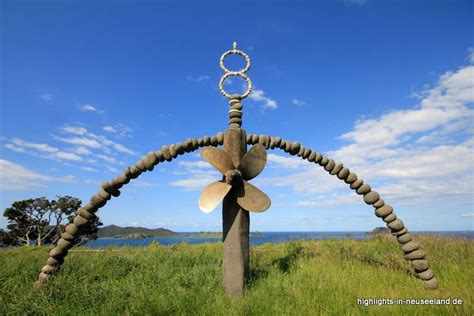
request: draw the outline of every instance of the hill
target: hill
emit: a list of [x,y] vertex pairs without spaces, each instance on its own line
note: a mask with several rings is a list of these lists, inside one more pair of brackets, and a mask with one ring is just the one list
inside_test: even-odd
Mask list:
[[140,234],[146,237],[178,237],[182,235],[180,234],[164,228],[158,228],[152,229],[141,227],[122,227],[115,225],[110,225],[98,229],[98,238],[111,237],[121,237],[130,235],[135,234]]

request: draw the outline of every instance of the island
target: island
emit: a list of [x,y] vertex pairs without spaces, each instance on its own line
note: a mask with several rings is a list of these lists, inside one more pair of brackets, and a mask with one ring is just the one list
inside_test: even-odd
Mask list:
[[141,227],[122,227],[115,225],[110,225],[98,229],[98,238],[124,238],[135,239],[153,237],[183,237],[183,235],[164,228],[157,228],[153,229]]

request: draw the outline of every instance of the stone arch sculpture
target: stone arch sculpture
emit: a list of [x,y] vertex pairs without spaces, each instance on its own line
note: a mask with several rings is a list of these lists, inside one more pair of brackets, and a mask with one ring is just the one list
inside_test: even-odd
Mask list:
[[[202,147],[206,147],[200,155],[225,175],[223,180],[213,183],[204,190],[199,202],[201,208],[207,211],[213,209],[223,198],[223,246],[224,250],[223,269],[223,285],[227,293],[231,296],[237,297],[243,294],[245,281],[249,273],[249,228],[250,220],[249,211],[258,212],[266,210],[270,205],[270,200],[265,194],[245,181],[254,177],[260,173],[266,163],[266,149],[278,149],[323,167],[325,171],[343,181],[362,197],[365,203],[373,207],[375,215],[383,220],[401,245],[405,260],[409,260],[418,278],[422,280],[428,289],[437,289],[438,282],[425,257],[426,253],[408,231],[401,219],[397,218],[392,207],[388,204],[366,183],[347,167],[325,156],[298,143],[267,135],[246,134],[242,127],[242,99],[249,95],[252,88],[252,83],[245,73],[250,67],[250,58],[236,47],[234,42],[234,47],[221,56],[221,67],[225,73],[219,84],[222,94],[230,100],[229,127],[225,132],[220,132],[215,135],[198,138],[189,138],[181,143],[162,146],[160,150],[150,152],[111,181],[102,183],[97,193],[91,197],[89,203],[78,209],[78,214],[61,235],[55,247],[49,251],[49,257],[34,285],[38,287],[53,277],[58,271],[70,249],[81,234],[81,230],[95,214],[109,199],[120,196],[120,189],[144,172],[151,171],[159,164],[171,161],[181,155],[192,152]],[[247,81],[248,89],[243,95],[228,95],[223,88],[223,83],[229,76],[239,76]],[[247,60],[247,66],[239,71],[229,71],[224,65],[224,58],[231,54],[239,54]],[[207,149],[223,145],[224,149]],[[247,145],[255,145],[247,153]]]

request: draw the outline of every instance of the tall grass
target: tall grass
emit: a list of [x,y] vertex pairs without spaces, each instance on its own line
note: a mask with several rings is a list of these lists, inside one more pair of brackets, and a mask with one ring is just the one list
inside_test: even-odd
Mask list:
[[[36,291],[32,285],[45,261],[47,248],[33,249],[16,249],[0,251],[0,315],[19,314],[60,315],[174,315],[178,314],[215,315],[377,315],[381,314],[420,315],[473,315],[474,241],[432,236],[419,236],[420,241],[429,255],[428,259],[440,282],[440,289],[432,291],[425,290],[422,283],[414,277],[409,265],[403,258],[400,247],[392,238],[382,237],[366,241],[338,240],[291,242],[284,244],[265,244],[251,249],[251,279],[244,297],[240,299],[229,299],[224,293],[221,284],[222,245],[218,243],[197,245],[181,244],[167,247],[154,243],[148,247],[109,249],[102,251],[71,251],[56,279]],[[357,298],[461,298],[463,305],[374,305],[364,306],[357,303]]]

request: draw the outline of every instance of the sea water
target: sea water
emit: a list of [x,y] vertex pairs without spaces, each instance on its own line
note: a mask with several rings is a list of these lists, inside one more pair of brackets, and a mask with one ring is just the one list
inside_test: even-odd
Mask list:
[[[266,243],[279,243],[297,240],[316,240],[339,239],[364,240],[372,238],[368,232],[355,231],[357,232],[262,232],[262,236],[254,237],[250,237],[250,245],[260,245]],[[154,237],[137,239],[115,238],[100,238],[96,240],[89,241],[85,246],[96,248],[103,248],[111,246],[115,247],[126,246],[146,246],[155,241],[163,245],[171,245],[181,243],[198,244],[212,242],[222,242],[222,238],[196,237],[191,237],[192,233],[184,232],[182,237]],[[443,236],[451,236],[461,238],[474,239],[474,231],[443,231],[441,232],[411,232],[414,233],[428,233]]]

